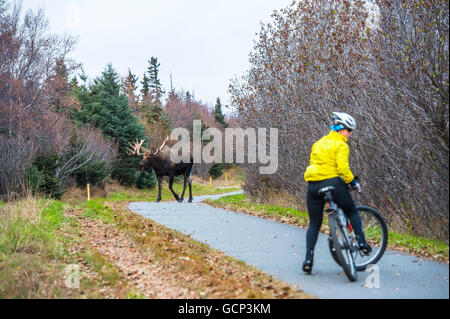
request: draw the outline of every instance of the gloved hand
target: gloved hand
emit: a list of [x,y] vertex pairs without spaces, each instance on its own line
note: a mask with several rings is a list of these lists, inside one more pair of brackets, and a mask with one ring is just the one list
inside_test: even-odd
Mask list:
[[353,181],[349,184],[352,190],[355,190],[359,192],[360,194],[361,192],[361,186],[359,182],[357,177],[355,177]]

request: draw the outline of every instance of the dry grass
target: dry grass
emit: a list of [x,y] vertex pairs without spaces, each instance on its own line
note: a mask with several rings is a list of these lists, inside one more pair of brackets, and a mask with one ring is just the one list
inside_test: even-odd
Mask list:
[[[114,200],[154,201],[156,200],[158,192],[157,187],[150,189],[138,189],[135,187],[126,187],[116,183],[111,184],[106,184],[104,188],[94,187],[90,187],[90,198],[94,199],[98,198]],[[193,196],[211,194],[217,194],[229,191],[219,186],[214,184],[209,188],[209,183],[194,176],[192,187]],[[66,191],[61,200],[66,203],[73,205],[78,205],[87,201],[87,188],[72,187]],[[168,187],[167,181],[163,181],[162,190],[162,201],[174,200],[174,198]],[[174,189],[180,196],[183,186],[181,182],[175,182],[173,186]],[[186,189],[185,200],[188,198],[188,189]],[[240,186],[232,185],[230,187],[238,188]]]
[[[97,187],[90,187],[90,194],[91,198],[104,198],[108,197],[108,195],[113,193],[118,192],[126,191],[132,193],[137,193],[140,191],[135,188],[127,188],[116,183],[111,184],[105,184],[105,188]],[[61,199],[63,202],[76,205],[85,202],[87,199],[87,189],[78,187],[72,187],[67,190],[64,194]]]
[[[0,209],[0,298],[46,298],[64,295],[61,289],[58,273],[60,265],[58,261],[61,257],[63,252],[62,246],[53,232],[58,221],[58,216],[54,215],[54,208],[51,201],[39,199],[35,199],[30,197],[14,203],[8,203]],[[46,212],[43,216],[42,211]]]
[[40,215],[39,213],[43,206],[45,207],[45,203],[42,199],[41,203],[40,201],[30,196],[26,198],[12,204],[11,203],[7,204],[0,208],[0,216],[3,221],[13,218],[21,219],[27,222],[34,224],[38,223],[40,220]]
[[[285,298],[307,298],[311,297],[285,283],[280,282],[258,270],[192,239],[133,213],[127,210],[127,204],[137,199],[153,200],[155,190],[145,191],[108,184],[104,190],[92,189],[92,201],[86,202],[85,190],[75,188],[66,193],[64,198],[65,202],[32,198],[0,206],[0,298]],[[67,265],[78,265],[80,270],[80,288],[68,288],[65,283]],[[198,196],[203,191],[207,193],[223,192],[223,189],[200,186],[196,188]],[[170,196],[163,196],[163,200],[171,200]]]
[[[113,298],[117,296],[125,298],[132,294],[133,290],[127,287],[126,282],[118,280],[111,281],[112,274],[117,273],[113,265],[108,264],[78,236],[78,223],[66,214],[69,206],[57,201],[29,197],[20,201],[9,203],[0,208],[0,298],[23,298],[27,299],[36,298]],[[81,268],[80,288],[71,288],[66,285],[66,266],[75,264]]]
[[[243,169],[239,166],[233,166],[232,168],[223,170],[223,174],[219,177],[215,179],[212,179],[212,183],[213,187],[240,187],[243,185],[244,181]],[[206,180],[194,175],[192,178],[193,182],[200,185],[209,186],[210,181],[208,177]],[[225,179],[225,172],[227,172],[227,179]]]

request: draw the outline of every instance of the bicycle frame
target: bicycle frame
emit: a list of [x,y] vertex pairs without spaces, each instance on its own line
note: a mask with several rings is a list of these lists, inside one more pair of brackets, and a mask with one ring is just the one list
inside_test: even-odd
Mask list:
[[[358,247],[354,243],[354,238],[353,231],[348,231],[353,228],[348,228],[350,223],[348,219],[344,214],[342,210],[338,206],[332,199],[331,194],[327,192],[325,198],[327,205],[326,211],[328,214],[328,221],[330,229],[329,240],[334,245],[338,244],[342,248],[334,248],[339,249],[339,253],[342,257],[337,258],[345,258],[342,254],[341,249],[348,252],[347,257],[351,260],[348,262],[352,265],[344,267],[344,263],[347,265],[349,264],[345,262],[340,260],[339,265],[344,268],[344,271],[349,279],[352,281],[356,281],[357,275],[356,273],[354,259],[355,261],[355,253],[359,251]],[[336,225],[341,231],[342,241],[340,245],[338,240],[336,243],[333,239],[336,235]],[[333,227],[331,222],[333,220]]]
[[[348,242],[353,243],[354,241],[353,229],[351,225],[350,220],[345,216],[342,217],[345,219],[342,219],[340,211],[341,210],[334,201],[330,201],[329,203],[328,201],[328,206],[327,210],[326,210],[329,215],[332,214],[336,214],[338,217],[337,221],[338,220],[341,224],[342,225],[345,232],[344,233]],[[357,246],[353,245],[357,250],[359,250]],[[354,251],[352,248],[352,252]],[[344,214],[343,211],[342,214]]]
[[[336,214],[338,217],[337,221],[338,220],[341,224],[341,226],[343,226],[345,236],[347,241],[352,244],[350,248],[352,253],[357,252],[359,252],[359,248],[355,243],[354,239],[355,239],[354,233],[349,219],[345,216],[340,207],[339,208],[335,202],[331,200],[332,201],[327,202],[328,207],[327,207],[326,211],[329,215],[332,214]],[[343,220],[341,216],[341,212],[342,212],[343,218]],[[329,238],[331,238],[331,234],[329,234]]]

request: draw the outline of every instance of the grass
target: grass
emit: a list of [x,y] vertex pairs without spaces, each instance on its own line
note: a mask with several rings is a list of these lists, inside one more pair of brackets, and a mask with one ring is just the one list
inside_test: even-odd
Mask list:
[[[124,200],[135,201],[155,201],[158,195],[158,191],[156,187],[149,190],[134,190],[132,189],[114,192],[108,195],[106,199],[113,201],[120,201]],[[211,187],[203,185],[193,184],[192,189],[193,196],[199,195],[203,195],[220,194],[241,189],[237,187],[229,188],[225,189],[216,187]],[[161,196],[161,201],[171,201],[175,199],[172,193],[168,188],[168,184],[164,183],[162,187]],[[183,185],[178,183],[174,183],[173,186],[174,191],[180,196],[183,189]],[[189,196],[188,189],[187,187],[184,198],[186,202]]]
[[393,231],[389,231],[389,246],[392,248],[397,249],[416,254],[420,256],[432,258],[441,261],[448,263],[449,259],[449,248],[448,244],[443,241],[436,239],[415,236],[414,234],[407,234],[398,233]]
[[101,198],[98,198],[87,201],[79,207],[85,210],[84,211],[83,216],[92,218],[96,218],[102,220],[103,222],[110,223],[114,220],[114,212],[108,207],[103,205],[103,204],[106,199]]
[[[216,200],[205,200],[204,202],[214,206],[255,215],[266,218],[274,219],[279,221],[297,225],[303,227],[307,227],[309,222],[309,218],[307,213],[291,208],[278,205],[273,205],[254,203],[249,200],[244,193],[243,194],[233,195],[224,196]],[[393,231],[389,231],[389,240],[388,247],[410,253],[420,257],[424,257],[431,258],[438,261],[449,263],[449,248],[448,243],[437,239],[420,237],[413,234],[404,233],[400,233]],[[324,218],[324,227],[327,223],[326,218]]]
[[[244,172],[243,168],[234,164],[228,168],[223,170],[223,174],[220,176],[212,180],[211,182],[214,187],[239,187],[243,184],[245,179]],[[209,186],[209,179],[202,179],[194,175],[192,178],[194,184],[201,185]],[[225,177],[225,171],[227,174],[227,180]]]
[[[132,187],[124,187],[117,184],[107,184],[104,190],[93,187],[91,189],[91,199],[95,199],[100,198],[111,201],[156,201],[158,193],[157,187],[150,189],[142,189],[142,190]],[[192,184],[192,190],[193,196],[213,194],[219,194],[241,189],[238,187],[234,187],[226,189],[214,186],[210,188],[208,184]],[[87,194],[85,189],[73,188],[67,191],[62,198],[62,201],[74,205],[85,203],[87,199]],[[164,181],[162,187],[161,197],[162,201],[169,201],[174,200],[174,196],[168,188],[168,183]],[[173,187],[176,193],[180,195],[183,188],[183,185],[179,182],[174,182]],[[184,198],[184,202],[188,200],[189,195],[187,187]]]
[[19,202],[14,205],[3,205],[1,212],[2,217],[0,224],[0,261],[5,260],[7,256],[19,252],[31,253],[40,251],[47,255],[57,257],[59,253],[60,249],[59,245],[60,241],[56,232],[63,222],[64,218],[62,213],[64,204],[56,201],[40,200],[29,198]]
[[118,270],[101,255],[98,251],[94,249],[90,249],[84,253],[85,260],[92,268],[96,272],[101,274],[102,280],[102,285],[110,286],[114,286],[119,282],[120,276]]
[[[77,223],[71,218],[66,216],[65,211],[71,207],[67,204],[59,201],[29,197],[20,201],[3,205],[0,209],[0,298],[27,298],[106,298],[104,294],[98,291],[98,287],[119,285],[117,271],[94,253],[89,250],[74,253],[70,252],[75,244],[80,245],[83,239],[77,239]],[[84,272],[90,272],[91,276],[80,278],[80,289],[68,288],[65,283],[67,266],[73,264],[86,264]],[[124,291],[125,296],[129,291]]]
[[[85,190],[72,190],[72,196],[68,196],[62,201],[34,198],[30,197],[14,203],[0,203],[0,298],[110,298],[114,297],[134,299],[144,298],[143,294],[130,285],[112,261],[109,261],[86,240],[82,228],[84,218],[101,223],[105,223],[117,231],[125,232],[140,250],[151,252],[155,262],[164,269],[171,269],[178,281],[180,286],[194,292],[200,298],[309,298],[310,296],[270,277],[260,271],[184,235],[128,211],[126,207],[129,201],[155,201],[158,190],[139,190],[115,185],[98,197],[94,195],[90,201],[85,200]],[[76,289],[68,288],[65,283],[67,265],[80,265],[80,287]],[[194,196],[228,192],[239,188],[223,188],[194,184],[193,191]],[[163,189],[162,200],[174,200],[171,192],[167,189]],[[176,183],[174,187],[177,192],[181,191],[182,185]],[[73,212],[80,212],[79,216]]]
[[[86,201],[77,207],[84,209],[84,216],[96,218],[102,220],[103,222],[110,223],[114,221],[115,215],[114,211],[109,207],[104,205],[105,202],[119,202],[124,201],[128,202],[133,201],[155,201],[157,197],[158,192],[156,188],[150,189],[140,190],[133,188],[121,188],[120,190],[112,191],[105,197],[92,198],[90,201]],[[193,190],[193,195],[201,195],[220,194],[232,191],[238,190],[241,188],[235,187],[226,189],[201,185],[193,184],[192,188]],[[174,199],[173,195],[169,189],[163,188],[162,191],[162,201],[173,201]],[[173,186],[175,192],[179,194],[182,191],[183,185],[175,182]],[[184,201],[187,201],[186,195]]]
[[281,221],[285,221],[289,220],[289,223],[305,227],[307,227],[309,222],[308,214],[302,211],[296,210],[298,209],[277,205],[273,205],[258,203],[254,203],[247,199],[246,194],[238,194],[234,195],[227,195],[215,200],[208,199],[203,201],[211,205],[232,210],[239,211],[259,216],[259,217],[275,219]]
[[56,232],[67,221],[63,214],[64,204],[56,201],[28,198],[13,204],[2,205],[0,209],[0,298],[47,298],[51,296],[64,297],[65,295],[59,284],[61,271],[65,254],[65,239]]

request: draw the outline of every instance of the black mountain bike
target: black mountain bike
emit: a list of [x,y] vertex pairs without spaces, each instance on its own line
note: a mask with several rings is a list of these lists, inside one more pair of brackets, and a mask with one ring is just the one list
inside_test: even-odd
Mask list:
[[330,252],[334,260],[343,268],[346,275],[350,281],[357,281],[357,271],[365,270],[368,265],[374,264],[380,260],[386,248],[388,240],[388,233],[386,224],[380,213],[371,207],[363,206],[357,206],[357,210],[361,217],[366,241],[372,246],[372,252],[367,255],[360,251],[356,236],[348,219],[342,210],[333,200],[332,194],[335,188],[331,186],[319,189],[319,194],[324,196],[326,207],[325,211],[328,213],[328,222],[330,230],[330,235],[328,239]]

